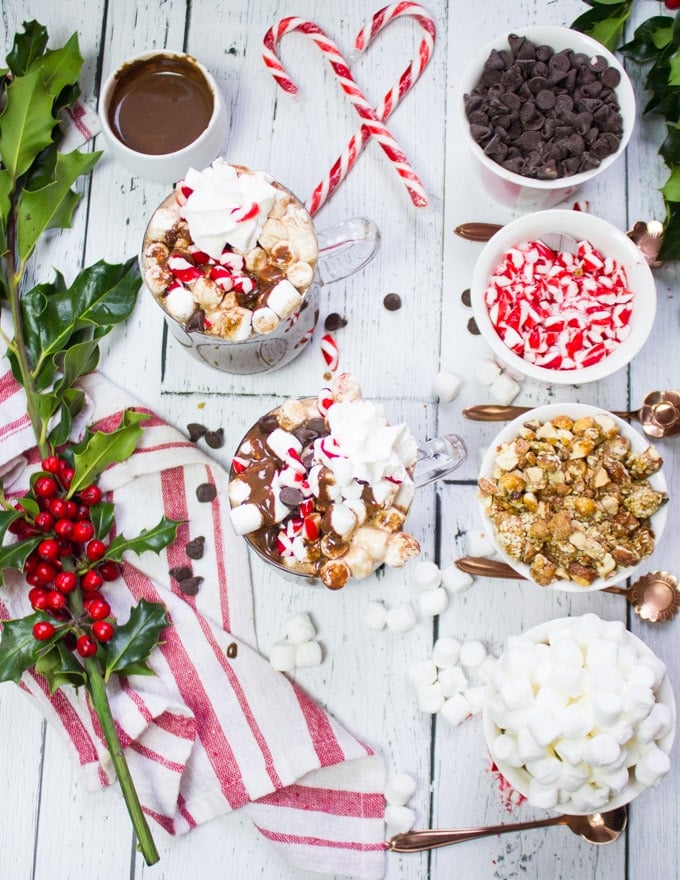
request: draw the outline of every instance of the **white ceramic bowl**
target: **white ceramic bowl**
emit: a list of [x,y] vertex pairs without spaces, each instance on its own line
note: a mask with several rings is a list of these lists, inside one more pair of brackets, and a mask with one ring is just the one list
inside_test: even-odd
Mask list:
[[[672,719],[672,729],[656,743],[666,754],[670,754],[675,735],[675,729],[677,717],[673,690],[666,674],[655,692],[656,701],[667,706],[670,711]],[[514,788],[527,798],[532,777],[525,767],[514,767],[494,757],[496,765],[501,773]],[[492,744],[496,737],[503,732],[492,718],[489,706],[490,699],[498,693],[494,685],[490,682],[487,687],[482,713],[483,728],[487,747],[491,750]],[[537,643],[547,643],[551,633],[573,622],[575,618],[560,618],[544,622],[522,633]],[[602,810],[615,809],[629,803],[647,788],[633,778],[625,790],[611,799]],[[626,631],[627,644],[631,645],[639,656],[648,655],[655,656],[649,647],[632,633]],[[586,815],[592,811],[579,812],[570,805],[564,811],[574,815]],[[556,807],[556,812],[562,808]]]
[[[584,404],[566,403],[564,404],[548,404],[534,409],[508,423],[496,436],[487,449],[480,467],[480,477],[492,478],[495,455],[498,447],[517,438],[521,425],[531,420],[546,422],[559,415],[565,415],[575,420],[582,417],[604,414],[611,418],[618,426],[620,434],[629,439],[633,452],[641,452],[650,446],[648,439],[623,420],[600,408]],[[590,586],[582,586],[570,580],[555,580],[548,587],[552,589],[571,592],[593,592],[618,583],[634,575],[647,562],[645,558],[633,566],[617,568],[609,578],[597,577]],[[480,514],[484,528],[487,530],[499,557],[509,564],[519,574],[532,582],[530,566],[512,558],[501,547],[496,538],[494,527],[486,515],[483,501],[480,497]],[[651,518],[650,522],[655,535],[655,547],[660,540],[667,520],[667,505],[663,505]],[[658,491],[667,492],[666,480],[662,468],[650,477],[648,481],[652,488]]]
[[[477,260],[470,289],[473,313],[480,332],[496,357],[512,370],[533,379],[552,384],[582,384],[600,380],[626,366],[641,349],[648,337],[653,325],[656,311],[656,286],[650,267],[639,249],[625,233],[603,220],[587,213],[573,210],[554,209],[521,216],[503,227],[486,243]],[[532,364],[507,347],[492,324],[485,301],[485,291],[494,268],[509,249],[525,241],[539,240],[548,233],[564,233],[578,240],[586,240],[605,256],[610,256],[625,268],[629,289],[635,293],[630,321],[631,333],[611,353],[593,365],[578,369],[551,369]]]
[[[505,205],[524,211],[545,209],[572,195],[583,185],[610,167],[624,152],[635,124],[636,110],[634,91],[628,76],[616,57],[601,44],[587,35],[566,27],[536,25],[517,28],[499,36],[480,49],[465,71],[460,82],[458,100],[460,123],[459,131],[473,156],[485,187],[493,198]],[[617,151],[604,159],[597,168],[554,180],[536,180],[509,171],[487,156],[472,136],[464,105],[464,96],[472,91],[478,82],[485,63],[491,51],[508,48],[508,37],[512,33],[526,37],[537,45],[547,45],[558,51],[569,49],[592,56],[601,56],[620,73],[621,81],[615,89],[623,122],[623,134]]]

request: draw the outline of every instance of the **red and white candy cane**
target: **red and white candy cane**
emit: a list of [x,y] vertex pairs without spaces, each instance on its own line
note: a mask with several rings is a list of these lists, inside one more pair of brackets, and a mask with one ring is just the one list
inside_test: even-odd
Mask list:
[[[375,37],[380,32],[397,17],[411,16],[420,24],[425,33],[420,43],[417,56],[403,72],[393,87],[386,93],[376,111],[377,117],[384,122],[392,113],[418,79],[429,62],[433,50],[436,31],[434,19],[418,4],[404,1],[380,9],[356,36],[355,49],[357,53],[363,52]],[[311,215],[315,214],[340,184],[354,165],[364,147],[372,135],[364,125],[353,135],[342,154],[338,157],[326,176],[314,189],[306,204]]]
[[[362,120],[362,131],[358,143],[365,137],[364,143],[374,136],[404,182],[415,206],[427,206],[425,191],[422,183],[395,139],[366,99],[351,74],[347,63],[334,42],[315,23],[296,17],[287,17],[267,31],[264,40],[263,60],[279,85],[293,95],[298,88],[288,75],[275,53],[275,49],[284,35],[292,31],[300,31],[310,36],[326,57],[341,85]],[[315,205],[307,205],[312,215],[322,202]],[[347,163],[346,174],[351,164]]]

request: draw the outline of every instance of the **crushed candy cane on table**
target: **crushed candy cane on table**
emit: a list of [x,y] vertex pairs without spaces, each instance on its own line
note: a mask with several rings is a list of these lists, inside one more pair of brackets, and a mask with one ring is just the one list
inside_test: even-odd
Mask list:
[[581,369],[596,364],[613,352],[630,334],[634,294],[629,288],[624,267],[611,257],[605,257],[587,241],[581,240],[575,253],[553,251],[541,241],[526,241],[508,250],[495,267],[484,294],[484,299],[492,325],[506,346],[525,361],[540,367],[557,370]]

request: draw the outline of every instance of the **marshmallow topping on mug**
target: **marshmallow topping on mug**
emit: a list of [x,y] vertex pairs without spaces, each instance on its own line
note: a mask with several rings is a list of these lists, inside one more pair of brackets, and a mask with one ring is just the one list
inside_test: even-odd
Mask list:
[[143,274],[146,285],[164,310],[189,332],[198,331],[234,342],[270,332],[299,308],[313,280],[318,256],[318,244],[310,215],[296,197],[266,173],[232,165],[221,159],[202,171],[190,170],[152,216],[145,235],[142,257]]
[[361,398],[360,388],[350,374],[341,374],[315,398],[289,400],[261,418],[244,437],[232,462],[229,491],[232,522],[237,533],[246,535],[251,544],[270,561],[303,575],[317,576],[332,590],[344,586],[350,578],[365,578],[383,563],[397,568],[421,551],[417,540],[401,530],[415,490],[411,475],[417,459],[417,443],[405,424],[388,426],[383,407]]

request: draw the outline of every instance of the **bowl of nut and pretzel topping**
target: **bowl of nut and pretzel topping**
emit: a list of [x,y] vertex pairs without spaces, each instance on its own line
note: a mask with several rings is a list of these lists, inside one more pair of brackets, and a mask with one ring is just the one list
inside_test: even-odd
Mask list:
[[519,574],[540,586],[569,591],[597,591],[631,577],[654,550],[666,522],[667,485],[662,469],[662,459],[655,447],[623,420],[600,408],[583,404],[566,404],[539,406],[507,424],[490,445],[481,464],[478,488],[481,513],[498,553]]

